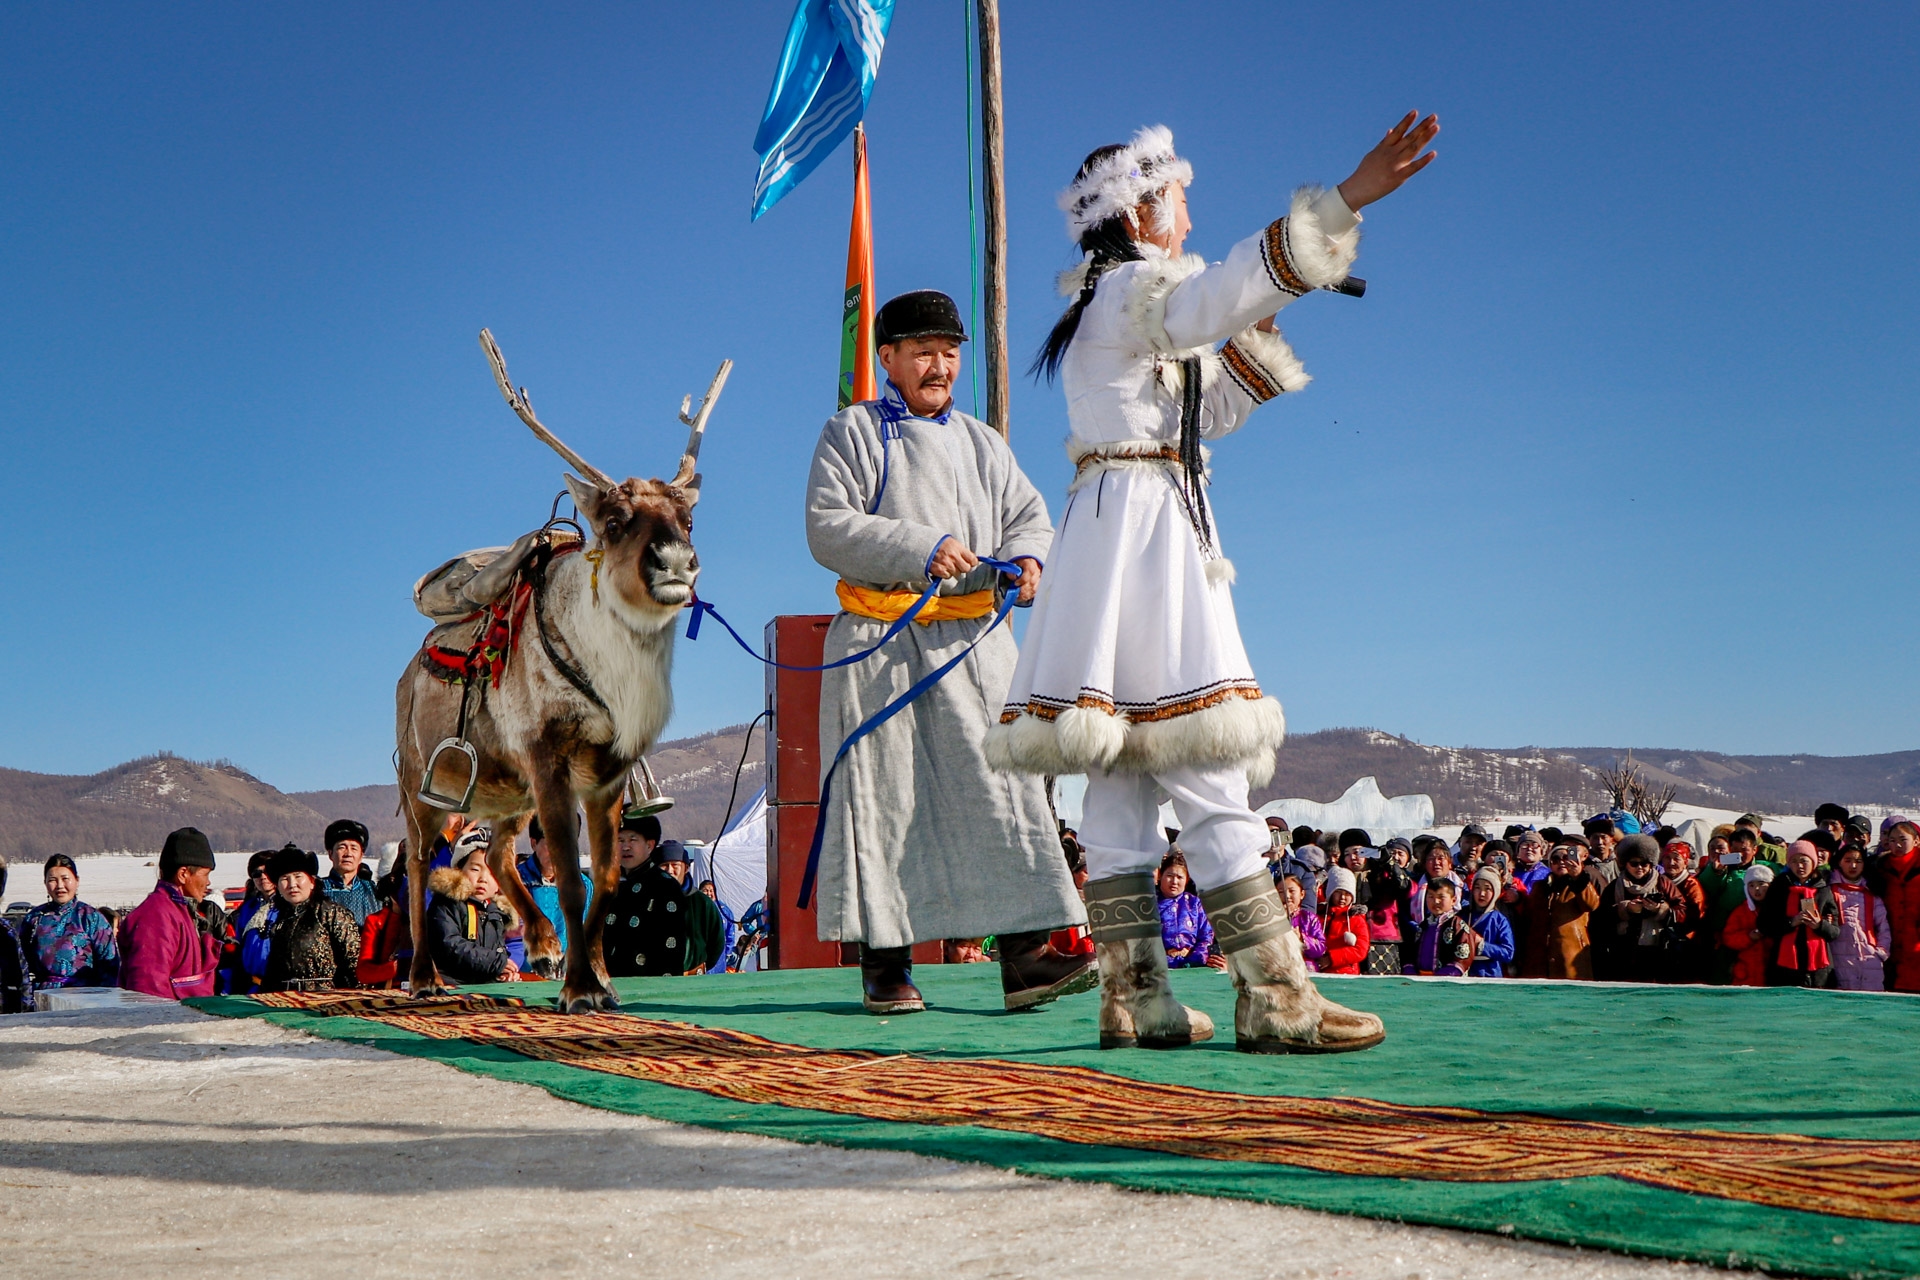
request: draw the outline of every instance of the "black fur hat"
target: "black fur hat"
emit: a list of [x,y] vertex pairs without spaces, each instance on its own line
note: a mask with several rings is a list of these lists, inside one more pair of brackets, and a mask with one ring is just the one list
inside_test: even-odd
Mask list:
[[359,843],[364,851],[369,843],[369,832],[365,825],[355,820],[343,818],[330,823],[325,830],[323,841],[325,847],[329,852],[338,844],[346,840],[353,840]]
[[270,877],[276,881],[281,877],[292,872],[303,871],[316,880],[320,879],[317,855],[289,844],[273,854],[267,864],[267,871]]

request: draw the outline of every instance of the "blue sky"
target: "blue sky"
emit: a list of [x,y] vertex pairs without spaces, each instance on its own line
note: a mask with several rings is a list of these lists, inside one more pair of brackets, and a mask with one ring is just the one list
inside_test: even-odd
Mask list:
[[[1920,113],[1920,11],[1909,5],[1292,6],[1011,3],[1005,16],[1013,348],[1024,360],[1058,310],[1050,277],[1072,260],[1052,197],[1092,146],[1164,121],[1195,165],[1193,249],[1215,258],[1277,214],[1298,182],[1335,182],[1403,109],[1441,113],[1440,162],[1369,214],[1360,264],[1368,298],[1309,297],[1283,323],[1316,380],[1217,449],[1215,498],[1250,654],[1297,730],[1362,723],[1445,744],[1648,744],[1742,752],[1858,753],[1916,747],[1915,519],[1920,271],[1911,121]],[[389,777],[393,684],[425,629],[407,594],[414,577],[462,548],[503,542],[544,520],[561,468],[500,402],[474,339],[489,325],[550,425],[600,467],[624,475],[668,471],[682,438],[672,413],[726,354],[738,364],[703,453],[702,592],[739,624],[831,608],[831,577],[805,554],[800,495],[817,428],[831,410],[851,165],[844,149],[758,224],[748,224],[753,135],[791,4],[697,6],[8,6],[0,27],[0,594],[7,618],[0,765],[50,772],[90,772],[154,748],[234,760],[284,789],[353,785]],[[968,289],[962,0],[901,0],[869,116],[880,290]],[[747,719],[761,704],[761,671],[710,631],[677,655],[674,736]],[[1056,509],[1067,478],[1059,392],[1016,382],[1014,446]]]

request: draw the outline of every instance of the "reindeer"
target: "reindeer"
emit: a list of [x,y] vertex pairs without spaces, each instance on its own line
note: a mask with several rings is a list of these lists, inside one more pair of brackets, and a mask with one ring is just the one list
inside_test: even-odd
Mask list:
[[[434,838],[452,811],[420,797],[433,745],[460,734],[476,757],[469,815],[493,826],[488,862],[524,923],[529,970],[549,978],[563,961],[553,927],[535,906],[512,864],[515,842],[536,811],[550,845],[568,934],[559,1007],[569,1013],[617,1008],[600,952],[604,904],[617,888],[616,830],[629,769],[653,746],[671,713],[670,671],[676,618],[693,598],[699,563],[689,535],[702,480],[694,468],[708,417],[732,367],[724,360],[695,416],[680,414],[692,431],[673,480],[614,480],[585,461],[538,421],[524,387],[516,391],[489,331],[479,337],[505,400],[536,436],[559,453],[583,479],[565,475],[566,490],[589,527],[590,550],[536,560],[533,595],[521,638],[497,687],[475,686],[460,733],[462,689],[432,676],[417,654],[398,683],[396,768],[408,824],[408,889],[413,947],[410,987],[417,996],[443,990],[425,938],[428,861]],[[576,812],[582,810],[591,857],[592,910],[580,880]]]

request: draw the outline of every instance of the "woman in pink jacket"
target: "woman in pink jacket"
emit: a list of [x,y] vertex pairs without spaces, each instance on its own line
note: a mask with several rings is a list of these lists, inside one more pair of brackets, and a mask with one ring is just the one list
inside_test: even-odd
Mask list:
[[153,892],[124,918],[120,927],[121,987],[168,999],[213,995],[225,930],[221,912],[206,900],[215,860],[207,836],[191,827],[174,831],[166,838],[159,862],[160,878]]

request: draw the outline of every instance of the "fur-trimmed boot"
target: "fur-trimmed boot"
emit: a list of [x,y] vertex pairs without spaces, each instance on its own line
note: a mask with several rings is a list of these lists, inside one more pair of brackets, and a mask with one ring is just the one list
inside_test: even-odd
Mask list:
[[1178,1048],[1213,1038],[1213,1025],[1208,1015],[1180,1004],[1171,993],[1153,877],[1145,872],[1088,882],[1085,894],[1090,933],[1095,945],[1101,985],[1100,1048]]
[[1216,889],[1203,890],[1200,896],[1238,995],[1235,1018],[1236,1048],[1247,1053],[1334,1053],[1370,1048],[1386,1038],[1383,1023],[1374,1015],[1350,1010],[1323,998],[1311,980],[1301,946],[1270,876],[1264,870]]

